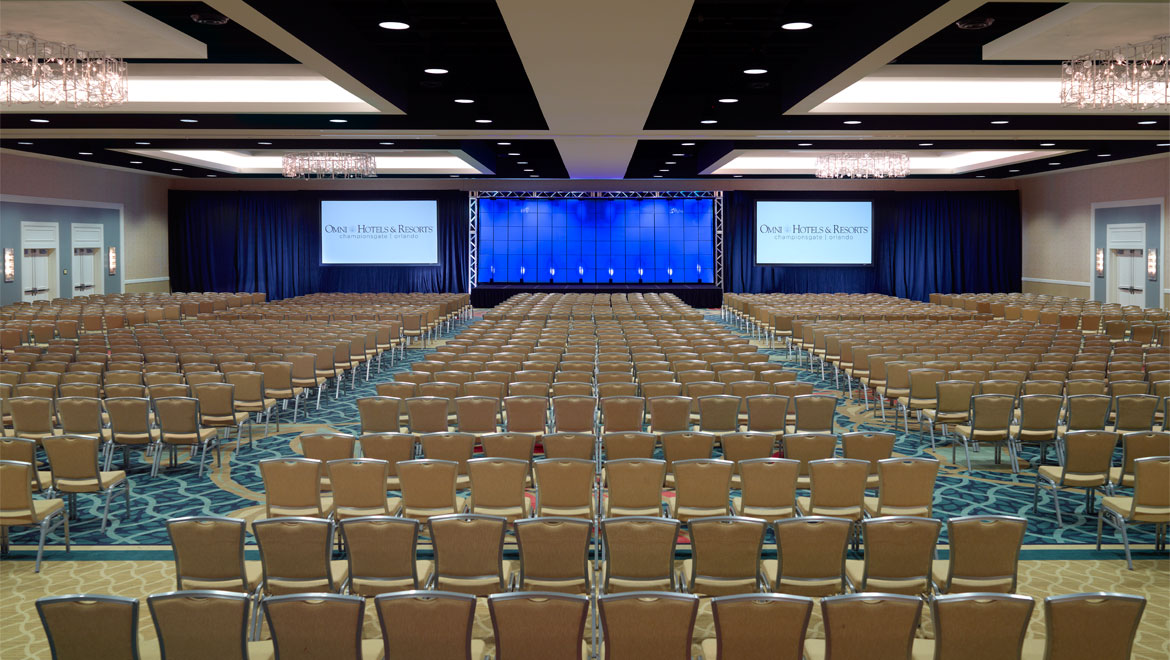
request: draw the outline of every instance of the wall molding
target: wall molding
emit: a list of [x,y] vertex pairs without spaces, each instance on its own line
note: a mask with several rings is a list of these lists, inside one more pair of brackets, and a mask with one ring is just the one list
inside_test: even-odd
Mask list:
[[1027,277],[1022,277],[1021,281],[1028,282],[1050,284],[1075,286],[1090,287],[1092,282],[1075,281],[1054,279]]
[[162,276],[160,277],[134,278],[135,279],[125,279],[123,283],[128,285],[133,284],[149,283],[158,282],[169,281],[169,276]]

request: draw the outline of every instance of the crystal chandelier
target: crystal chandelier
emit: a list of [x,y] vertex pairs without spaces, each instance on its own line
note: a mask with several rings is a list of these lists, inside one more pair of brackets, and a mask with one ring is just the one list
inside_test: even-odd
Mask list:
[[816,162],[816,178],[903,178],[909,173],[909,156],[905,153],[885,151],[876,151],[872,152],[849,152],[829,154],[818,156]]
[[286,154],[282,156],[283,176],[291,178],[303,178],[307,179],[370,178],[377,176],[375,158],[372,154],[348,152],[303,152]]
[[1145,42],[1121,46],[1108,50],[1098,50],[1062,63],[1061,104],[1067,107],[1116,110],[1166,109],[1170,104],[1170,35],[1162,35]]
[[30,34],[8,33],[0,35],[0,104],[67,104],[75,107],[98,108],[125,103],[128,99],[127,68],[124,60],[98,52],[82,50],[72,45],[42,40]]

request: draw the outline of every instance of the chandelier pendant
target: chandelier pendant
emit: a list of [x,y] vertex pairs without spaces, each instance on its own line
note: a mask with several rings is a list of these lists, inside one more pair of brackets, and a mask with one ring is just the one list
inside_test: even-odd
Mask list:
[[323,179],[372,178],[377,176],[375,157],[371,154],[350,152],[303,152],[286,154],[282,158],[282,176],[290,178]]
[[0,104],[29,104],[50,105],[65,104],[80,108],[101,108],[125,103],[128,99],[127,65],[124,60],[99,52],[82,50],[73,45],[39,39],[28,33],[7,33],[0,36]]
[[875,151],[873,152],[845,152],[821,155],[816,158],[816,178],[905,178],[909,172],[909,157],[906,153],[886,151]]
[[1170,35],[1162,35],[1145,42],[1121,46],[1107,50],[1097,50],[1062,63],[1061,88],[1061,104],[1066,107],[1074,107],[1083,109],[1130,110],[1167,109],[1170,105]]

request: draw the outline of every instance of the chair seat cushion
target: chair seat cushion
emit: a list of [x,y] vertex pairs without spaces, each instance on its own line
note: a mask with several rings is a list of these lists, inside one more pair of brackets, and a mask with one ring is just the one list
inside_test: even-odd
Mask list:
[[1062,483],[1062,466],[1053,466],[1045,465],[1038,467],[1038,475],[1056,484],[1069,487],[1087,488],[1105,485],[1106,479],[1105,474],[1069,474],[1065,475]]

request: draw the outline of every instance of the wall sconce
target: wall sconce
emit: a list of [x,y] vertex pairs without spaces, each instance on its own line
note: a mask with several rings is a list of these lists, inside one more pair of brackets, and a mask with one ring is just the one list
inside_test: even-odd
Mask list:
[[1097,277],[1104,277],[1105,265],[1104,248],[1096,248],[1095,255],[1095,272]]
[[491,274],[490,278],[489,283],[494,283],[495,268],[493,264],[491,267],[490,265],[490,274]]
[[668,283],[672,283],[673,269],[670,267],[667,268],[668,279]]
[[522,283],[524,280],[525,271],[525,267],[521,265],[519,270],[520,276],[520,282]]
[[549,279],[549,283],[553,283],[554,281],[555,272],[555,268],[551,267],[550,266],[549,273],[550,277]]
[[1156,248],[1149,248],[1147,251],[1147,275],[1149,281],[1157,281],[1158,277],[1157,250]]
[[643,270],[642,266],[638,268],[639,283],[642,283]]
[[702,271],[701,264],[696,264],[697,276],[697,278],[696,282],[701,283],[702,281]]
[[4,268],[3,281],[6,283],[10,283],[14,282],[15,276],[15,267],[14,248],[4,248]]
[[613,280],[614,270],[611,266],[608,270],[609,279],[609,283],[613,283]]
[[114,276],[117,272],[117,256],[116,247],[110,246],[108,249],[108,272],[109,276]]
[[583,283],[583,273],[584,271],[583,266],[579,266],[578,269],[579,279],[579,283]]

